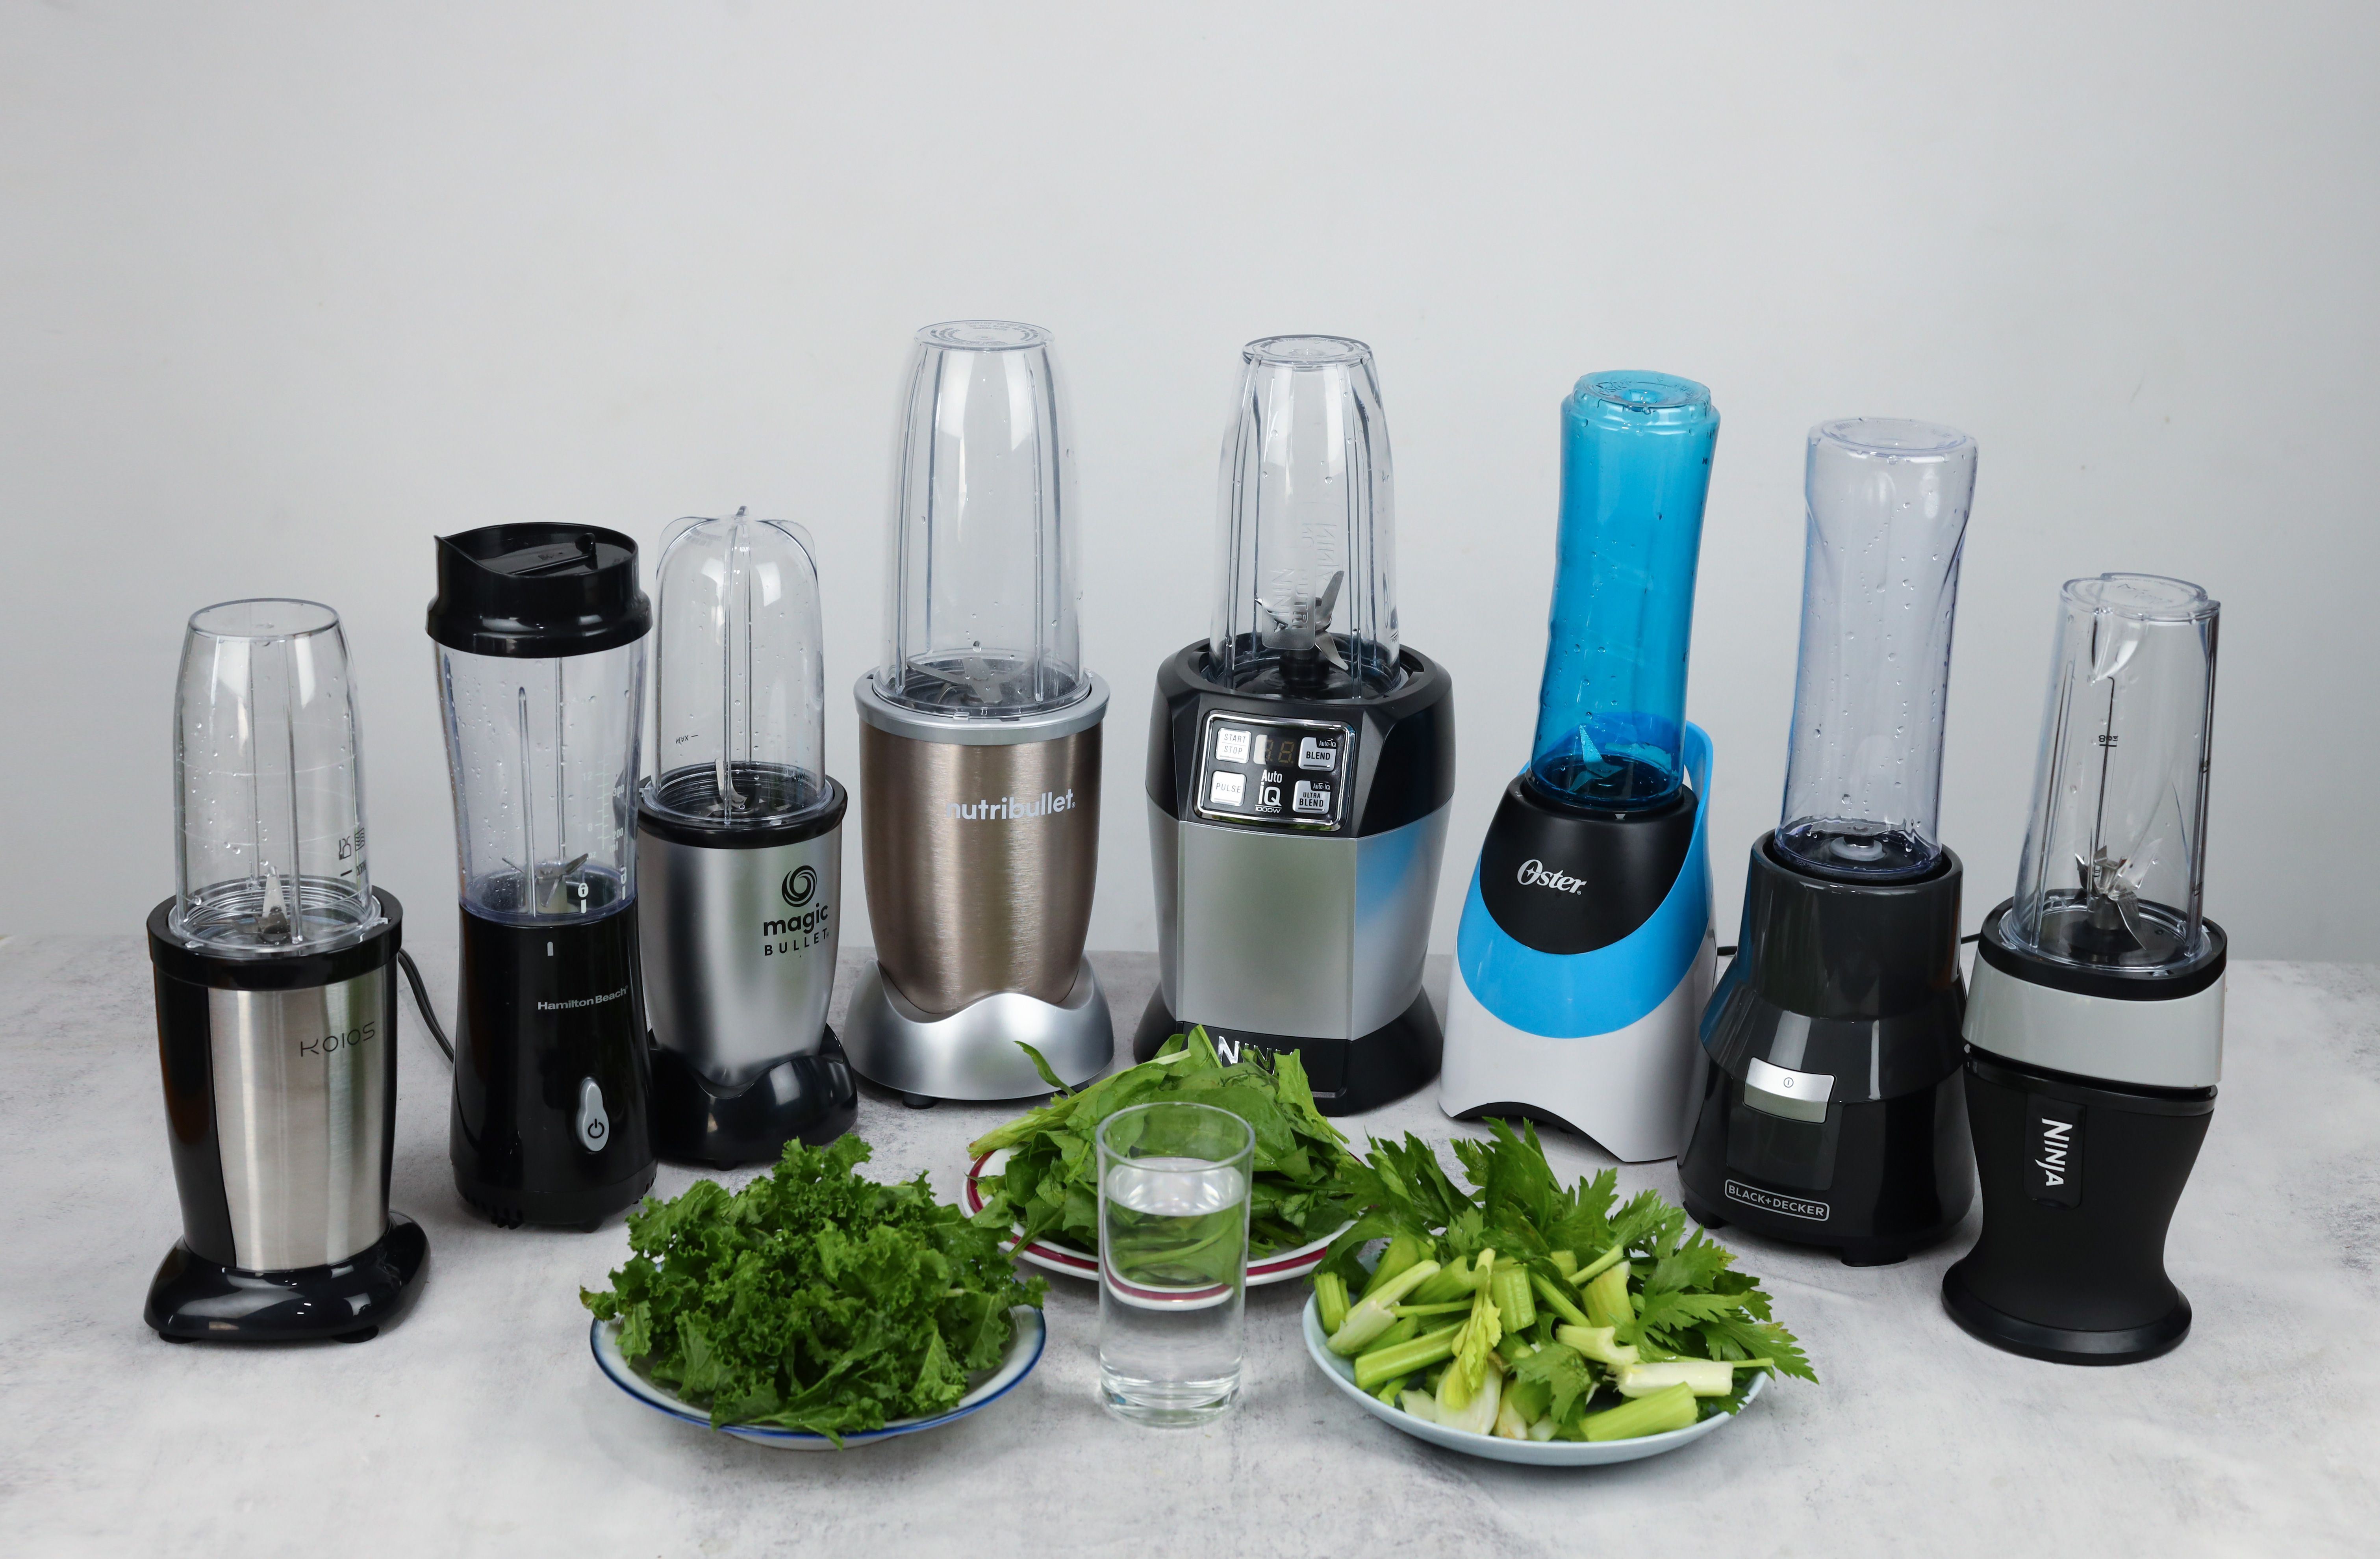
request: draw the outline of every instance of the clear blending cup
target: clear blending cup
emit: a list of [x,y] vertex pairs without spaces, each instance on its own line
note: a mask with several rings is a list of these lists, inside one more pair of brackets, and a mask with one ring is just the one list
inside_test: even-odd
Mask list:
[[1161,1427],[1196,1425],[1221,1416],[1237,1398],[1244,1352],[1244,1323],[1254,1137],[1248,1123],[1228,1111],[1203,1104],[1166,1102],[1133,1106],[1108,1117],[1098,1129],[1100,1291],[1099,1353],[1101,1401],[1131,1422]]

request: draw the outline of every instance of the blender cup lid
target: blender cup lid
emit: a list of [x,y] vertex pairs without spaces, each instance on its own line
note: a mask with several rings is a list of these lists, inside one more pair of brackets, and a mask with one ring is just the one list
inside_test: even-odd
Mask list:
[[632,538],[607,529],[552,523],[498,525],[438,538],[438,594],[428,609],[429,636],[443,646],[478,654],[523,658],[547,658],[590,653],[631,643],[647,634],[653,619],[649,599],[638,589],[638,548]]

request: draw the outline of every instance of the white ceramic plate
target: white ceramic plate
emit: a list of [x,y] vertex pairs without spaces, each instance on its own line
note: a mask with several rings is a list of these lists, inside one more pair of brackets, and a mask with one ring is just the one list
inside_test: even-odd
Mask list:
[[[1250,1263],[1246,1283],[1251,1286],[1262,1286],[1308,1276],[1321,1262],[1330,1243],[1345,1226],[1331,1235],[1289,1250],[1273,1253]],[[1043,1236],[1014,1251],[1021,1261],[1050,1272],[1094,1281],[1098,1278],[1097,1254]],[[979,1212],[987,1201],[978,1184],[980,1176],[998,1174],[1009,1156],[1006,1149],[978,1157],[967,1170],[962,1201],[969,1214]]]
[[[1336,1388],[1373,1416],[1413,1436],[1463,1454],[1525,1465],[1571,1467],[1615,1464],[1659,1455],[1687,1445],[1733,1421],[1735,1415],[1718,1414],[1682,1430],[1661,1434],[1609,1442],[1523,1441],[1500,1438],[1436,1424],[1380,1402],[1355,1385],[1353,1361],[1330,1352],[1315,1300],[1310,1297],[1301,1317],[1308,1355]],[[1760,1396],[1767,1382],[1765,1375],[1746,1391],[1745,1407]]]
[[[893,1419],[880,1430],[847,1433],[843,1438],[846,1449],[941,1427],[978,1411],[1010,1391],[1037,1366],[1046,1344],[1046,1324],[1039,1309],[1019,1305],[1010,1312],[1017,1323],[1003,1360],[948,1411],[932,1417]],[[590,1327],[590,1345],[596,1361],[606,1376],[635,1400],[680,1421],[709,1430],[710,1413],[684,1402],[635,1370],[618,1347],[617,1324],[598,1320]],[[834,1449],[834,1443],[823,1434],[771,1427],[729,1425],[719,1431],[743,1440],[783,1450],[822,1451]]]

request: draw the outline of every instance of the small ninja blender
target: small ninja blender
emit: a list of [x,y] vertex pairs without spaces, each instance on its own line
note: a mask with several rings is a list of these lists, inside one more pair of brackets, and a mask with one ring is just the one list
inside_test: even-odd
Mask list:
[[1421,980],[1455,773],[1451,676],[1400,639],[1393,593],[1393,505],[1388,437],[1370,347],[1333,336],[1281,336],[1248,344],[1234,417],[1223,447],[1215,611],[1210,635],[1171,656],[1159,669],[1147,773],[1161,979],[1137,1028],[1133,1053],[1144,1061],[1189,1024],[1203,1025],[1223,1054],[1296,1051],[1324,1113],[1356,1113],[1412,1092],[1437,1073],[1444,1036]]
[[1658,372],[1612,371],[1584,376],[1562,404],[1562,478],[1558,569],[1532,760],[1507,789],[1481,847],[1459,932],[1439,1102],[1450,1116],[1522,1115],[1582,1133],[1626,1162],[1674,1155],[1696,1028],[1714,964],[1705,823],[1712,745],[1684,716],[1694,578],[1719,416],[1703,384]]
[[660,1156],[722,1166],[775,1159],[790,1139],[826,1142],[851,1127],[857,1109],[852,1076],[826,1017],[836,965],[844,788],[824,772],[822,642],[816,564],[807,531],[738,512],[734,518],[681,520],[663,545],[657,569],[656,775],[644,784],[638,810],[638,915],[650,1032],[655,1147]]
[[1888,1263],[1947,1235],[1972,1205],[1973,1178],[1961,1098],[1961,861],[1937,839],[1942,745],[1958,576],[1976,469],[1975,441],[1950,428],[1895,420],[1852,418],[1813,429],[1806,453],[1807,548],[1795,707],[1781,822],[1753,845],[1738,951],[1705,1013],[1680,1174],[1685,1208],[1708,1227],[1733,1223],[1769,1237],[1835,1249],[1848,1264]]
[[2163,1265],[2167,1232],[2209,1125],[2221,1070],[2227,937],[2202,911],[2218,604],[2196,585],[2146,574],[2107,574],[2064,585],[2032,810],[2013,896],[1985,919],[1966,1018],[1966,1096],[1984,1206],[1979,1241],[1943,1278],[1944,1305],[1968,1333],[2005,1350],[2066,1364],[2119,1364],[2157,1357],[2185,1339],[2193,1313]]

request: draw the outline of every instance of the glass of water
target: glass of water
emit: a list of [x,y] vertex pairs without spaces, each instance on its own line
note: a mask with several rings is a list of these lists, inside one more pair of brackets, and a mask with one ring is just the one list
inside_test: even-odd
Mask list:
[[1132,1421],[1155,1426],[1189,1426],[1211,1420],[1228,1410],[1237,1396],[1241,1374],[1254,1134],[1237,1114],[1209,1105],[1162,1101],[1118,1111],[1099,1127],[1100,1308],[1100,1396],[1109,1409]]

